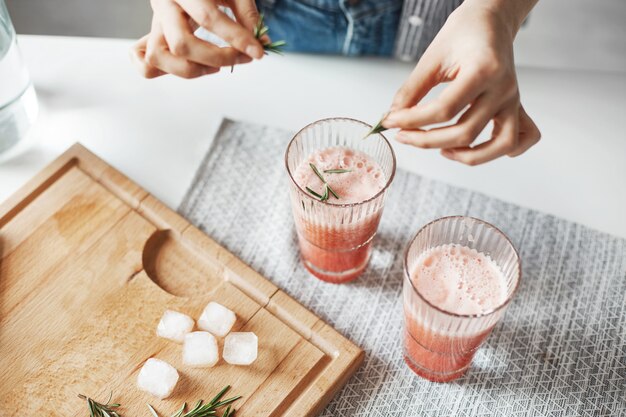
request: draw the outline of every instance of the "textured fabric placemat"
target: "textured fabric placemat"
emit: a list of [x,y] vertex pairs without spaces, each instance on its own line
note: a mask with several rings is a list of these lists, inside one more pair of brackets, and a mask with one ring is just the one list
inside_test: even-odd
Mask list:
[[[325,416],[617,416],[626,414],[626,241],[558,218],[399,170],[389,193],[371,261],[366,273],[351,284],[337,285],[324,283],[308,274],[300,262],[288,194],[288,180],[284,165],[284,152],[293,133],[270,127],[224,120],[179,210],[186,218],[360,346],[367,352],[362,366],[320,415]],[[431,383],[413,374],[402,360],[402,258],[405,245],[421,226],[435,218],[456,213],[482,218],[502,229],[519,249],[523,266],[522,284],[503,318],[476,356],[471,368],[465,376],[448,384]]]

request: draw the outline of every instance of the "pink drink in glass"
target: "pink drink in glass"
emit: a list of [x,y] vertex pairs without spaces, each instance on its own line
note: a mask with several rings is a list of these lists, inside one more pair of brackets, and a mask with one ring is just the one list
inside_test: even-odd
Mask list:
[[[366,124],[350,119],[325,119],[307,126],[296,135],[287,149],[286,158],[287,169],[291,179],[291,201],[303,263],[312,274],[326,282],[341,283],[356,279],[367,266],[371,252],[371,247],[382,213],[385,194],[395,172],[395,157],[389,143],[379,134],[363,139],[363,135],[370,128]],[[326,192],[326,184],[331,192]],[[311,165],[319,172],[319,176]]]
[[470,365],[474,354],[503,314],[519,283],[521,269],[518,255],[508,238],[493,226],[480,220],[467,217],[456,216],[436,220],[419,231],[407,250],[405,261],[404,296],[405,327],[404,348],[405,361],[415,373],[432,381],[445,382],[453,380],[463,375]]

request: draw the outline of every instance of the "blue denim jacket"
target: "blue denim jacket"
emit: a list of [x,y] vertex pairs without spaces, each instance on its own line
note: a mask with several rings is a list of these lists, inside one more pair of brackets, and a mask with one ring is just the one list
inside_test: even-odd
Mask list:
[[399,0],[258,0],[258,8],[265,16],[266,22],[270,30],[269,35],[274,40],[283,39],[287,41],[286,51],[332,54],[339,54],[351,56],[368,55],[390,56],[393,54],[403,1]]

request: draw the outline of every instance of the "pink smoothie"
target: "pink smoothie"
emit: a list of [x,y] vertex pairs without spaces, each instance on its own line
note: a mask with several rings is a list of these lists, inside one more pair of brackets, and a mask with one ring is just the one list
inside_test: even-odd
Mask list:
[[[317,277],[325,281],[337,283],[347,282],[359,276],[367,266],[371,251],[371,247],[382,213],[382,204],[364,214],[356,214],[351,207],[334,207],[330,212],[320,215],[314,211],[300,209],[306,207],[304,201],[296,201],[294,215],[298,232],[302,258],[305,266]],[[294,173],[295,182],[304,190],[308,187],[319,195],[324,196],[324,184],[311,167],[312,162],[339,198],[335,198],[329,191],[327,203],[333,205],[360,203],[375,197],[385,186],[387,179],[378,163],[365,153],[344,147],[331,147],[312,153],[298,166]],[[327,170],[344,170],[349,171],[339,173],[323,172]],[[309,192],[305,191],[315,199],[320,199]]]
[[502,304],[506,299],[507,289],[505,277],[499,268],[492,259],[482,253],[464,246],[453,244],[449,244],[433,248],[421,255],[416,262],[415,268],[411,274],[412,281],[420,294],[431,303],[439,308],[452,313],[467,315],[482,314],[492,310]]
[[[298,166],[294,174],[294,179],[302,189],[308,187],[320,195],[324,195],[324,184],[311,168],[310,162],[316,166],[327,182],[339,197],[339,200],[330,194],[327,204],[341,204],[360,203],[373,197],[385,186],[386,178],[378,163],[365,153],[344,147],[330,147],[313,153]],[[350,171],[343,173],[325,173],[324,170],[341,169]]]
[[[507,284],[503,273],[491,258],[475,250],[461,245],[447,244],[430,249],[419,257],[411,274],[411,281],[420,294],[433,305],[447,312],[465,315],[487,313],[506,301]],[[445,329],[449,326],[450,320],[430,313],[416,314],[405,305],[405,337],[404,341],[405,361],[414,372],[432,381],[445,382],[453,380],[462,375],[470,365],[476,350],[490,333],[492,326],[488,327],[469,328],[464,331],[452,328]]]

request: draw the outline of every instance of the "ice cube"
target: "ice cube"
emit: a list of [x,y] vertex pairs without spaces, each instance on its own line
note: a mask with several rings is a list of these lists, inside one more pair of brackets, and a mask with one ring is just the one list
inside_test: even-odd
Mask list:
[[249,365],[256,360],[258,351],[258,339],[254,332],[234,332],[227,335],[224,341],[223,357],[226,362],[235,365]]
[[176,369],[166,362],[155,358],[150,358],[145,362],[138,375],[137,380],[137,384],[140,389],[160,399],[167,398],[173,391],[179,379],[179,375]]
[[198,320],[198,327],[201,329],[209,332],[216,336],[223,337],[230,331],[236,320],[236,316],[234,312],[220,304],[215,302],[210,302],[205,308]]
[[183,364],[194,367],[212,367],[218,362],[219,358],[218,346],[216,338],[211,333],[202,331],[197,331],[186,334],[185,337],[183,347]]
[[165,310],[157,327],[157,335],[164,338],[180,343],[182,343],[186,334],[192,331],[194,326],[194,320],[190,317],[180,312],[169,310]]

